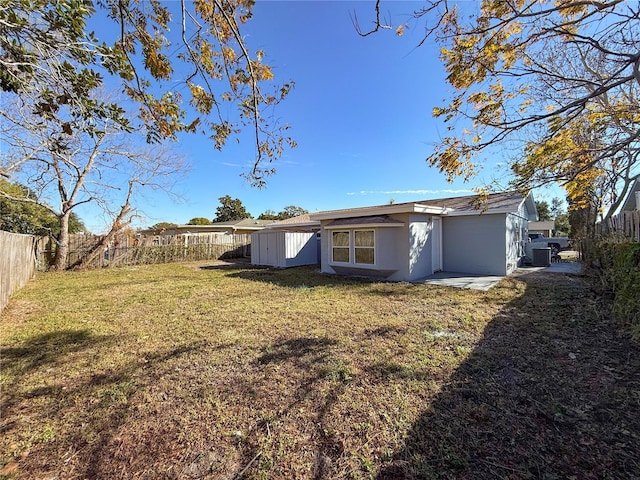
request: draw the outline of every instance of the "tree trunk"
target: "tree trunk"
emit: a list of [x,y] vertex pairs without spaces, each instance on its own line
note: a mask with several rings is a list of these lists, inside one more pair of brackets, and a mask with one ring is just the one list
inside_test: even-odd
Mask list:
[[56,243],[56,252],[53,264],[50,268],[53,270],[64,270],[67,265],[69,250],[69,223],[70,211],[68,211],[59,216],[60,226],[60,231]]
[[69,265],[68,269],[80,269],[103,251],[103,247],[108,244],[115,235],[131,223],[131,218],[127,219],[125,218],[131,214],[130,199],[133,192],[134,181],[130,180],[126,199],[112,225],[110,231],[93,246],[79,257],[73,264]]

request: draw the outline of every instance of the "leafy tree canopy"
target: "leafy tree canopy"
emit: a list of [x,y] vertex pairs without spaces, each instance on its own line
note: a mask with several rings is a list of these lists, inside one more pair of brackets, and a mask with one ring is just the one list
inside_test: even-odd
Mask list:
[[258,219],[261,220],[278,220],[279,218],[277,213],[273,210],[269,209],[270,210],[267,210],[263,213],[259,215]]
[[294,205],[290,205],[285,207],[278,215],[278,220],[282,220],[295,217],[301,215],[309,213],[306,209]]
[[[11,198],[0,195],[0,230],[38,236],[58,236],[60,229],[59,219],[50,209],[36,203],[20,201],[21,198],[36,200],[36,195],[28,187],[0,179],[0,191],[8,194]],[[87,232],[84,224],[73,211],[69,219],[69,233]]]
[[550,212],[550,208],[548,202],[544,201],[536,201],[535,204],[536,204],[536,208],[538,212],[538,216],[540,221],[547,221],[552,220]]
[[564,209],[562,200],[560,198],[554,197],[551,202],[550,208],[550,212],[553,219],[557,218],[560,215],[564,213]]
[[[92,92],[105,85],[106,78],[121,82],[123,90],[138,109],[138,119],[146,129],[148,142],[174,137],[181,132],[200,132],[210,137],[216,149],[221,149],[229,138],[248,128],[256,151],[255,161],[245,177],[259,187],[273,170],[270,162],[280,156],[286,146],[295,146],[295,142],[286,135],[289,127],[270,117],[272,108],[285,98],[293,86],[292,82],[275,85],[273,71],[263,60],[264,51],[250,51],[240,29],[252,16],[253,0],[231,0],[162,2],[154,0],[147,2],[72,0],[9,0],[0,6],[0,90],[20,97],[26,92],[39,98],[34,114],[46,118],[70,111],[72,119],[63,127],[68,134],[78,127],[72,120],[79,117],[113,120],[125,130],[132,128],[131,119],[116,100],[97,100]],[[96,20],[102,23],[102,31],[117,32],[114,38],[99,38],[90,27]],[[236,115],[227,118],[227,105],[236,106]]]
[[189,225],[209,225],[213,222],[207,218],[203,217],[195,217],[193,218],[186,223]]
[[[434,37],[441,47],[441,56],[453,94],[433,110],[434,116],[444,120],[448,131],[426,160],[445,174],[450,181],[459,177],[467,179],[476,174],[485,154],[495,154],[496,145],[511,147],[516,152],[511,161],[515,187],[525,190],[557,181],[567,190],[571,209],[596,208],[605,201],[617,202],[640,173],[637,160],[640,131],[640,3],[621,0],[587,1],[565,0],[508,0],[452,3],[448,0],[427,0],[414,17],[426,22],[425,38]],[[376,25],[366,35],[385,27],[380,18],[380,0],[376,0]],[[403,27],[395,30],[401,35]]]
[[571,228],[569,220],[569,213],[562,213],[555,217],[554,224],[554,229],[555,235],[569,235],[570,237],[571,232]]
[[240,200],[232,198],[228,195],[218,198],[221,205],[216,208],[216,216],[213,222],[219,222],[239,220],[253,217],[251,215],[246,209]]
[[267,210],[258,217],[258,219],[263,220],[282,220],[295,217],[301,215],[308,213],[307,209],[293,205],[287,206],[282,210],[278,213],[272,210]]
[[154,233],[159,234],[163,233],[164,231],[169,230],[178,226],[176,223],[166,222],[159,222],[150,227],[149,230],[152,230]]

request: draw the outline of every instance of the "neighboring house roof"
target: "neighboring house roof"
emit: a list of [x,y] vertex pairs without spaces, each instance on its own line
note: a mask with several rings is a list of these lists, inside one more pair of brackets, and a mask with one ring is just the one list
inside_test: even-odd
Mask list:
[[227,221],[223,222],[215,222],[208,226],[211,227],[231,227],[235,229],[261,229],[270,224],[274,223],[274,220],[263,220],[247,218],[247,219]]
[[640,210],[640,180],[636,179],[633,186],[629,190],[625,200],[622,204],[620,211],[625,211]]
[[[260,230],[275,222],[272,220],[243,219],[237,220],[221,222],[217,222],[207,225],[180,225],[171,228],[167,228],[164,233],[169,234],[200,233],[230,232],[231,233],[238,231],[256,231]],[[142,233],[149,234],[156,234],[153,229],[142,230]]]
[[311,220],[309,213],[301,215],[278,221],[273,222],[266,227],[266,229],[271,230],[271,229],[290,230],[294,229],[297,230],[302,229],[311,230],[315,228],[319,229],[320,225],[320,221]]
[[452,216],[518,212],[522,204],[526,203],[531,221],[537,219],[537,212],[532,194],[525,196],[517,192],[490,193],[483,202],[482,197],[475,195],[426,200],[365,207],[327,211],[310,214],[312,220],[325,220],[343,218],[378,216],[401,213],[422,213]]

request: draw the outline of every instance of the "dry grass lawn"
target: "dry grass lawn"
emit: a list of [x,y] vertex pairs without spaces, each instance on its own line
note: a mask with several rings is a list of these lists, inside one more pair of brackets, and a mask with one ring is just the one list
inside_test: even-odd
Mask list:
[[318,275],[312,267],[283,270],[257,269],[246,266],[174,264],[40,275],[14,296],[0,318],[1,382],[0,478],[33,479],[400,479],[404,478],[605,479],[640,478],[640,347],[621,335],[610,319],[607,306],[598,302],[580,278],[561,275],[532,275],[508,279],[486,293],[423,285],[380,283]]

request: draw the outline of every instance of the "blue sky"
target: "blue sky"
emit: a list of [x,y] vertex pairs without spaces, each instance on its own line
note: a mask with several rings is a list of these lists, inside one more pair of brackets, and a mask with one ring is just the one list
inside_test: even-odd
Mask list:
[[[289,150],[274,165],[277,172],[262,189],[253,188],[241,176],[253,161],[254,149],[249,137],[243,138],[239,145],[232,141],[219,153],[205,137],[187,136],[172,147],[185,156],[192,170],[174,186],[180,199],[171,198],[161,192],[148,193],[138,205],[143,216],[140,225],[151,225],[161,221],[184,223],[194,217],[214,218],[219,197],[226,195],[242,200],[248,211],[256,217],[266,210],[281,211],[286,205],[297,205],[312,212],[326,210],[415,200],[469,194],[471,188],[500,176],[499,165],[505,160],[496,156],[490,159],[478,178],[466,184],[461,181],[449,184],[441,174],[424,161],[445,131],[443,124],[431,116],[432,107],[441,104],[448,91],[436,44],[431,41],[416,49],[423,32],[422,24],[411,20],[411,13],[422,6],[422,2],[388,2],[382,13],[395,24],[409,22],[410,27],[401,38],[388,30],[362,39],[356,32],[351,18],[355,12],[364,29],[374,19],[373,1],[257,1],[253,17],[243,30],[250,51],[265,50],[265,62],[272,66],[276,82],[295,81],[296,87],[276,111],[278,118],[292,126],[291,134],[298,144],[297,149]],[[90,230],[100,231],[102,219],[89,209],[79,213]]]

